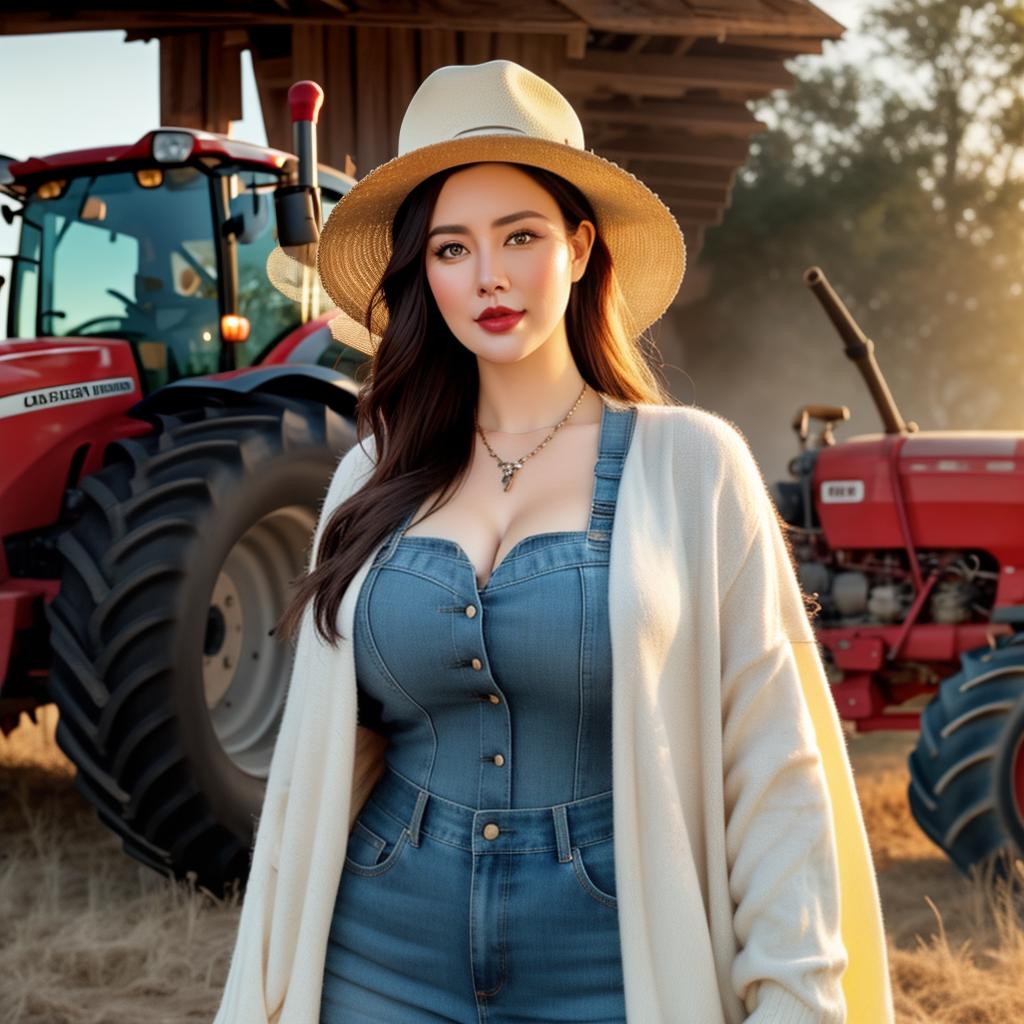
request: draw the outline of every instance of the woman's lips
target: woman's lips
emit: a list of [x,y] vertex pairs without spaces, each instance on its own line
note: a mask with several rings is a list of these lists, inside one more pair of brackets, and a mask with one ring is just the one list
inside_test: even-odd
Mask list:
[[516,326],[524,314],[526,310],[506,315],[487,317],[476,321],[482,328],[492,333],[501,333],[509,331]]

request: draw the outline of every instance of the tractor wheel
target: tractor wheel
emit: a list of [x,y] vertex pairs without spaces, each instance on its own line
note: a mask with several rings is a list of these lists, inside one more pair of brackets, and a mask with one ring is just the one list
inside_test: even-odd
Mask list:
[[166,874],[194,880],[220,897],[233,879],[246,879],[253,835],[289,681],[293,650],[269,633],[285,604],[289,583],[304,572],[317,513],[339,456],[356,440],[352,423],[326,406],[298,399],[247,395],[244,405],[208,405],[156,418],[156,433],[112,444],[104,468],[80,481],[81,516],[58,542],[64,565],[59,593],[47,609],[53,653],[49,692],[60,709],[57,742],[77,768],[76,785],[132,856]]
[[1000,638],[995,648],[986,647],[961,654],[961,670],[941,682],[939,691],[922,713],[917,746],[909,758],[910,778],[908,793],[911,810],[920,827],[968,876],[974,867],[992,866],[999,875],[1005,874],[1008,858],[1024,856],[1024,633],[1008,638]]

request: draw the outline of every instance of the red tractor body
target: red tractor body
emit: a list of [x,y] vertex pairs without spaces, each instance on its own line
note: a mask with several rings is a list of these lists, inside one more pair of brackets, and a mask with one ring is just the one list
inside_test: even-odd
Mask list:
[[[866,435],[820,452],[814,475],[814,490],[824,541],[829,549],[843,552],[848,565],[853,566],[882,552],[901,552],[906,561],[901,616],[894,624],[822,628],[818,635],[845,676],[833,690],[842,717],[855,721],[859,730],[919,727],[917,712],[893,712],[905,700],[934,688],[926,680],[871,686],[871,676],[894,660],[956,665],[960,654],[988,643],[988,638],[1013,634],[1012,618],[1024,612],[1024,433],[939,432],[904,436]],[[920,564],[924,551],[950,562],[973,553],[992,576],[976,578],[976,589],[949,600],[949,591],[934,591]],[[945,593],[946,599],[928,601]]]
[[162,128],[131,144],[19,161],[0,160],[0,188],[7,222],[20,218],[20,244],[9,260],[7,341],[0,343],[0,729],[7,733],[43,702],[59,706],[58,743],[77,767],[76,784],[135,857],[164,872],[196,876],[213,891],[246,874],[247,856],[290,673],[291,652],[271,636],[292,580],[303,572],[316,514],[337,459],[354,439],[355,371],[365,357],[334,342],[317,294],[296,302],[268,284],[265,261],[276,246],[314,241],[323,215],[354,180],[317,164],[308,109],[295,137],[300,157],[206,133]]
[[[850,417],[844,407],[806,406],[795,419],[802,450],[789,464],[794,480],[775,484],[773,497],[787,526],[803,589],[817,598],[816,633],[823,651],[838,712],[858,730],[919,729],[919,744],[911,759],[910,806],[920,825],[964,870],[999,853],[1019,857],[1024,851],[1024,432],[970,430],[925,432],[902,420],[873,356],[873,344],[862,333],[817,267],[805,276],[843,337],[847,354],[863,373],[886,430],[837,443],[832,428]],[[811,419],[825,423],[814,446],[807,447]]]

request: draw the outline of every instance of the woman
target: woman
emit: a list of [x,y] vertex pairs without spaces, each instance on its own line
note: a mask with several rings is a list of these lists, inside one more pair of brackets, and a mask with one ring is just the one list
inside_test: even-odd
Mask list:
[[747,443],[730,424],[706,411],[673,405],[648,370],[636,340],[665,310],[678,288],[685,263],[682,235],[666,207],[634,177],[585,149],[577,115],[551,86],[514,62],[499,61],[434,71],[409,104],[396,158],[367,175],[336,207],[320,239],[321,283],[346,315],[366,325],[349,339],[375,356],[359,409],[360,442],[340,460],[314,540],[314,561],[281,625],[299,636],[291,688],[268,779],[239,934],[217,1024],[375,1021],[800,1022],[892,1020],[878,898],[841,733],[780,526]]

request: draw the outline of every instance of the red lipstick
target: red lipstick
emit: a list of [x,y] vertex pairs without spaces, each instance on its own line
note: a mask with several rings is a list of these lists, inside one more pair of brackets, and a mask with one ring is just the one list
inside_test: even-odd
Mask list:
[[492,333],[501,333],[513,329],[524,314],[525,310],[516,311],[503,306],[487,307],[476,319],[476,322],[486,330]]

